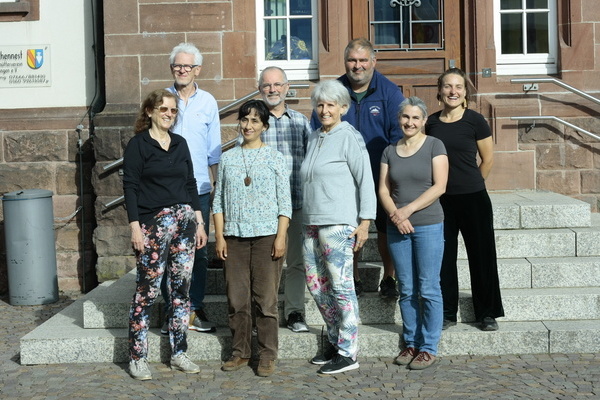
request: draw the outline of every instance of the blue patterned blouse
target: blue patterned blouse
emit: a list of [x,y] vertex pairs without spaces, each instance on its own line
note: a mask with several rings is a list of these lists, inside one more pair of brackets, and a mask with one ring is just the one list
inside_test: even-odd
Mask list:
[[[292,213],[289,172],[283,155],[278,151],[268,146],[264,146],[259,149],[243,149],[238,146],[223,153],[219,164],[217,181],[213,206],[213,214],[223,213],[224,221],[224,236],[253,237],[272,235],[277,233],[279,215],[291,218]],[[248,186],[244,183],[247,175],[251,180]]]

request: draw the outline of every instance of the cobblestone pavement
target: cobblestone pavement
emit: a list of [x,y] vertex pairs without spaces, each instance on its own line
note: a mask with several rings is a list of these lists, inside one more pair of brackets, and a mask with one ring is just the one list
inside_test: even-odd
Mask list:
[[495,357],[444,357],[435,366],[423,371],[410,371],[392,364],[392,359],[360,358],[360,370],[332,376],[320,376],[316,373],[317,367],[304,360],[281,360],[277,372],[269,378],[258,378],[249,367],[228,374],[219,370],[220,363],[215,361],[201,362],[201,373],[194,375],[171,371],[166,364],[152,363],[153,380],[141,382],[132,380],[127,373],[125,364],[104,363],[22,366],[19,361],[19,338],[72,302],[73,298],[62,295],[58,303],[41,306],[10,306],[5,298],[0,300],[0,399],[221,399],[230,400],[253,399],[301,400],[308,399],[433,399],[570,399],[577,398],[600,399],[600,355],[594,354],[511,355]]

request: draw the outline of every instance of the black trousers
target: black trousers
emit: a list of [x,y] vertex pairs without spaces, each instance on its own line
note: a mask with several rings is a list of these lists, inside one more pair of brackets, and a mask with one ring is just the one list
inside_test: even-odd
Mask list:
[[444,319],[456,321],[457,317],[459,292],[457,267],[458,237],[459,230],[463,237],[467,253],[469,266],[474,309],[476,320],[480,321],[486,317],[500,317],[504,315],[499,284],[492,208],[491,201],[486,190],[474,193],[457,195],[442,195],[440,201],[445,214],[444,227],[445,244],[441,272],[441,285],[444,307]]

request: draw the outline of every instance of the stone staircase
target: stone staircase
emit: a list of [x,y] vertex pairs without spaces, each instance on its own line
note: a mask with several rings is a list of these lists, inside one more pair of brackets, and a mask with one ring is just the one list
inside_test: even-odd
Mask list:
[[[471,301],[468,269],[464,247],[459,250],[460,288],[459,324],[443,332],[439,350],[442,356],[474,354],[483,355],[586,352],[600,352],[600,214],[591,214],[589,204],[558,194],[526,191],[522,192],[491,193],[494,212],[500,280],[506,317],[498,319],[500,330],[495,332],[482,332],[475,325]],[[127,326],[129,305],[135,287],[135,272],[131,271],[120,279],[104,283],[22,338],[21,343],[21,364],[124,362],[128,361]],[[397,302],[378,297],[377,288],[382,273],[373,233],[363,252],[360,266],[366,292],[359,300],[361,324],[359,329],[360,355],[372,357],[394,357],[401,339],[401,320]],[[193,360],[224,359],[230,353],[230,334],[227,324],[227,308],[222,270],[210,268],[205,302],[209,316],[219,325],[215,334],[188,332],[188,353]],[[306,318],[311,328],[310,333],[293,333],[284,327],[280,327],[280,359],[309,358],[315,355],[321,346],[322,320],[313,300],[307,292],[306,299]],[[153,311],[152,328],[149,334],[149,360],[156,362],[169,360],[169,338],[159,335],[162,305],[157,304]]]

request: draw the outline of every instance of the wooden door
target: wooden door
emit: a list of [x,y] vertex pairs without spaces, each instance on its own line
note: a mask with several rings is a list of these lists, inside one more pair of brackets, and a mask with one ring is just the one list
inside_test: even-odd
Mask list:
[[426,102],[431,112],[440,109],[436,97],[438,76],[449,67],[461,67],[462,62],[461,53],[461,13],[459,0],[351,0],[352,38],[365,37],[372,42],[377,52],[377,69],[401,88],[405,96],[418,96]]

